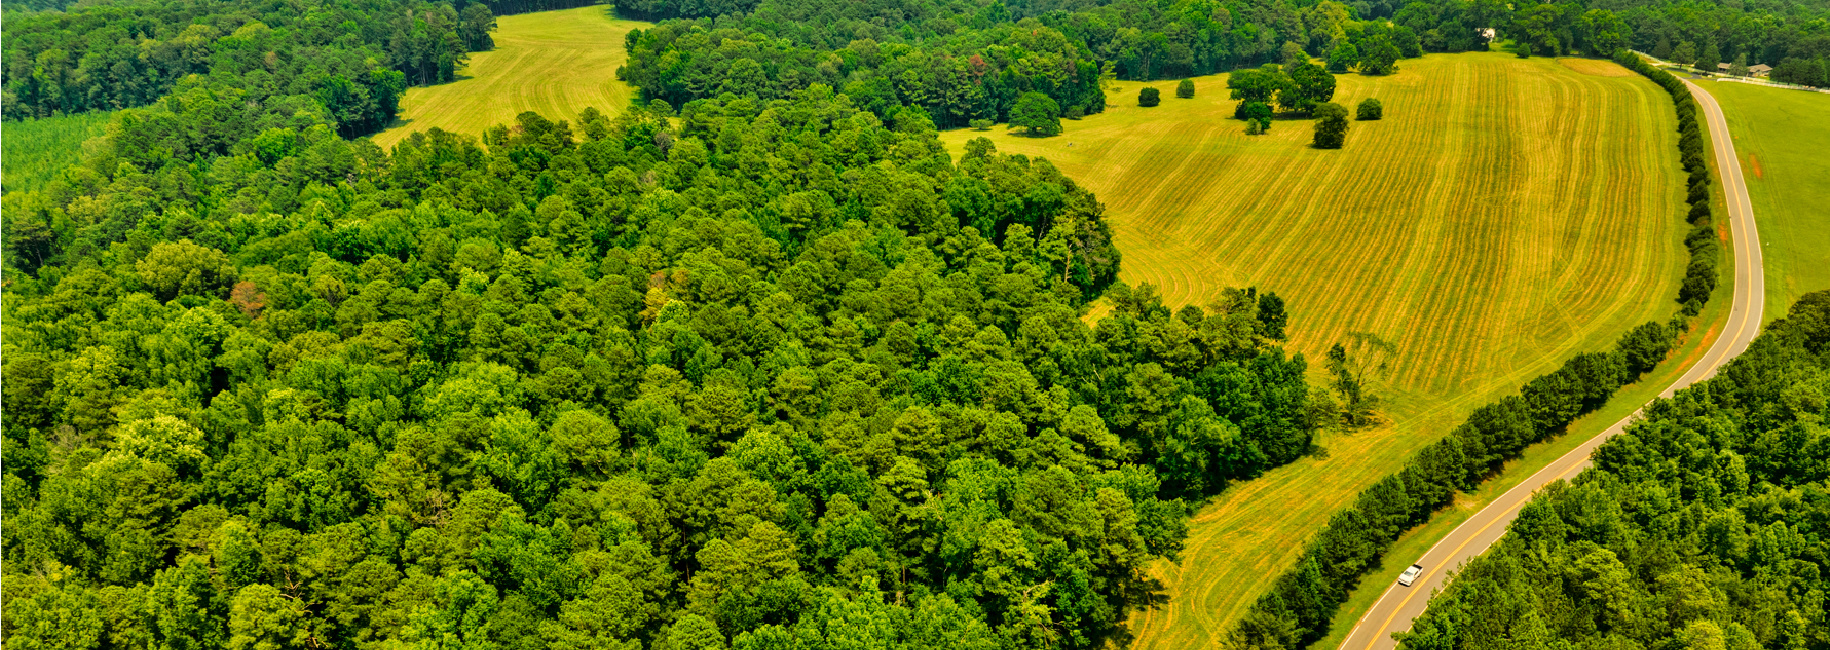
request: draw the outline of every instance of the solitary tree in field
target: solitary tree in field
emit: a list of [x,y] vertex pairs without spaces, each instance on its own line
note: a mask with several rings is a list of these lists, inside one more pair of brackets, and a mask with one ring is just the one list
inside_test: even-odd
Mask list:
[[1316,120],[1313,144],[1316,148],[1329,149],[1337,149],[1343,147],[1345,134],[1348,126],[1346,109],[1338,104],[1330,102],[1317,105],[1314,111]]
[[1144,107],[1153,107],[1159,105],[1160,101],[1160,93],[1158,89],[1153,87],[1145,87],[1140,92],[1138,98],[1138,105]]
[[1734,61],[1731,63],[1730,72],[1731,75],[1744,77],[1749,75],[1746,52],[1743,52],[1738,54]]
[[1382,119],[1382,104],[1378,99],[1372,98],[1367,98],[1357,105],[1356,119],[1365,121],[1378,120]]
[[1176,92],[1177,97],[1185,99],[1193,98],[1195,94],[1195,87],[1192,80],[1184,79],[1178,84]]
[[1515,51],[1518,57],[1522,59],[1526,59],[1530,58],[1533,49],[1530,43],[1521,41],[1515,44]]
[[1344,73],[1354,66],[1358,65],[1360,56],[1357,48],[1350,42],[1344,40],[1330,53],[1327,67],[1329,72],[1336,73]]
[[1246,120],[1245,135],[1252,136],[1260,135],[1264,132],[1257,119]]
[[1031,91],[1020,96],[1011,113],[1010,122],[1011,127],[1025,127],[1029,136],[1052,136],[1061,133],[1061,125],[1059,119],[1059,106],[1057,102],[1043,93]]
[[987,131],[993,124],[993,120],[980,118],[969,120],[969,126],[976,131]]

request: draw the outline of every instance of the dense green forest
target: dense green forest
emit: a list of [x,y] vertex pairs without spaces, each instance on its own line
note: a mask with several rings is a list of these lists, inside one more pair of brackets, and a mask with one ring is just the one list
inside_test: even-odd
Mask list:
[[1017,98],[1027,91],[1048,94],[1069,119],[1104,110],[1103,79],[1149,80],[1207,74],[1293,60],[1292,52],[1329,60],[1331,72],[1391,73],[1400,58],[1486,48],[1490,37],[1513,39],[1541,55],[1580,54],[1605,57],[1626,46],[1651,51],[1666,43],[1692,44],[1699,57],[1709,48],[1724,62],[1746,55],[1752,62],[1787,63],[1780,76],[1820,69],[1830,49],[1830,9],[1819,0],[1745,9],[1664,2],[1565,4],[1502,3],[1491,0],[1416,0],[1408,3],[1155,0],[1004,2],[996,0],[826,3],[785,0],[692,3],[663,0],[623,0],[617,8],[632,15],[672,20],[629,38],[630,61],[622,74],[650,98],[677,104],[724,94],[782,97],[812,83],[831,85],[887,120],[902,106],[921,107],[942,127],[965,126],[975,119],[1009,120]]
[[181,0],[102,3],[76,10],[9,15],[4,25],[3,98],[0,109],[8,120],[143,106],[176,92],[202,88],[221,96],[235,94],[238,102],[271,106],[272,112],[322,111],[345,137],[376,132],[395,116],[400,96],[408,85],[450,81],[469,51],[490,47],[488,32],[494,23],[487,5],[473,3],[460,12],[450,3],[409,0],[367,0],[342,3],[310,2],[300,6],[244,0]]
[[1830,389],[1830,291],[1808,294],[1716,377],[1649,406],[1643,419],[1595,451],[1593,468],[1570,482],[1550,485],[1526,506],[1494,549],[1466,565],[1402,639],[1401,647],[1412,650],[1449,650],[1463,648],[1615,648],[1818,649],[1830,647],[1830,615],[1824,596],[1830,589],[1830,433],[1824,426]]
[[[1125,614],[1160,597],[1143,567],[1179,552],[1190,502],[1303,455],[1330,406],[1305,384],[1306,361],[1279,348],[1288,317],[1282,298],[1241,288],[1215,304],[1169,310],[1150,288],[1115,283],[1119,261],[1099,201],[1044,161],[1000,154],[980,139],[956,162],[937,142],[935,127],[1007,116],[1020,96],[1072,117],[1104,107],[1104,80],[1176,77],[1272,63],[1261,104],[1297,111],[1333,78],[1300,58],[1324,57],[1335,72],[1390,73],[1400,57],[1485,46],[1481,25],[1557,41],[1550,51],[1607,51],[1629,14],[1509,9],[1495,3],[1169,2],[623,3],[624,13],[669,20],[631,37],[628,76],[652,103],[567,124],[528,113],[476,140],[433,130],[385,152],[361,137],[388,123],[406,86],[450,81],[467,52],[489,48],[494,15],[574,5],[569,0],[272,2],[224,0],[8,3],[1,68],[6,119],[114,111],[104,137],[40,188],[4,193],[4,277],[0,628],[10,647],[533,647],[673,649],[831,647],[1091,648],[1126,640]],[[1505,426],[1459,430],[1444,495],[1660,358],[1678,327],[1648,323],[1608,353],[1582,356],[1507,407]],[[1796,8],[1723,13],[1768,18],[1744,44],[1781,32],[1786,56],[1812,51],[1810,12]],[[1102,295],[1114,309],[1094,326],[1080,317]]]
[[110,112],[95,112],[36,119],[0,121],[0,142],[7,144],[0,151],[4,158],[0,165],[4,170],[4,179],[0,181],[0,192],[24,189],[38,189],[60,174],[68,167],[81,160],[83,143],[103,134],[112,117]]
[[[1276,348],[1286,318],[1279,298],[1243,290],[1208,308],[1165,309],[1151,291],[1112,285],[1118,262],[1097,200],[1044,162],[997,154],[982,140],[955,165],[917,112],[891,125],[817,85],[791,100],[699,102],[672,121],[642,108],[569,126],[529,114],[476,142],[441,132],[413,136],[390,153],[340,137],[321,115],[278,116],[200,87],[119,116],[103,148],[40,192],[8,193],[5,347],[5,634],[19,647],[229,647],[435,645],[539,647],[836,647],[859,635],[887,644],[981,647],[1093,647],[1123,636],[1125,611],[1153,597],[1143,566],[1178,549],[1188,500],[1306,453],[1313,428],[1303,363]],[[1107,293],[1117,312],[1092,328],[1079,320],[1082,305]],[[210,141],[212,124],[250,122],[251,137]]]

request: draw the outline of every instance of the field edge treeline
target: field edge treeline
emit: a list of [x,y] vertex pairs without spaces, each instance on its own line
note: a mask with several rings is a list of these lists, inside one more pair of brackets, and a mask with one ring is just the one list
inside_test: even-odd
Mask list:
[[1570,422],[1605,405],[1618,389],[1635,381],[1661,363],[1689,326],[1686,321],[1700,312],[1716,287],[1720,252],[1710,204],[1710,177],[1694,101],[1681,81],[1624,51],[1614,57],[1621,65],[1645,75],[1668,92],[1678,119],[1680,137],[1678,154],[1689,179],[1687,219],[1693,226],[1684,239],[1691,256],[1678,297],[1680,310],[1669,323],[1649,322],[1627,332],[1610,351],[1577,354],[1555,371],[1529,381],[1518,394],[1475,409],[1465,422],[1441,439],[1419,450],[1405,467],[1363,491],[1348,508],[1331,517],[1326,526],[1305,544],[1293,567],[1277,577],[1272,586],[1228,632],[1228,641],[1238,647],[1305,648],[1327,635],[1336,613],[1363,576],[1379,567],[1384,554],[1402,533],[1428,521],[1437,511],[1452,504],[1456,494],[1469,491],[1499,473],[1505,461],[1515,458],[1528,446],[1563,433]]

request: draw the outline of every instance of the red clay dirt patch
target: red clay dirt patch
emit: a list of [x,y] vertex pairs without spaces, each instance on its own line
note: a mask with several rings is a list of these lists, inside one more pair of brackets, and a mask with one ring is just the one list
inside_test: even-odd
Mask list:
[[1753,172],[1757,178],[1763,178],[1763,171],[1755,155],[1750,152],[1748,159]]
[[1612,77],[1625,77],[1635,74],[1621,66],[1610,61],[1593,59],[1571,58],[1557,58],[1558,62],[1564,66],[1578,73],[1595,76]]

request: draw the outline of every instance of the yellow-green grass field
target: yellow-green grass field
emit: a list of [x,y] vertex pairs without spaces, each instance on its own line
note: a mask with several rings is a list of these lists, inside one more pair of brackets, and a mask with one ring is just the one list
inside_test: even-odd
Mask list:
[[1698,81],[1721,105],[1735,145],[1763,244],[1766,297],[1764,318],[1769,321],[1783,316],[1800,295],[1830,288],[1830,152],[1830,94],[1738,83]]
[[434,86],[410,88],[403,97],[400,118],[391,127],[374,137],[374,141],[386,149],[411,134],[435,127],[476,137],[495,124],[509,124],[522,112],[535,111],[552,120],[574,120],[584,108],[594,107],[610,115],[623,109],[636,94],[632,86],[616,78],[615,71],[627,60],[624,39],[629,30],[647,27],[647,23],[616,19],[609,6],[600,5],[498,17],[493,50],[473,53],[456,81]]
[[95,111],[73,115],[19,121],[9,120],[0,123],[0,170],[0,185],[7,191],[38,189],[54,178],[65,168],[81,159],[84,141],[103,135],[114,113],[110,111]]
[[972,137],[989,136],[1001,151],[1045,157],[1105,201],[1124,262],[1122,280],[1155,283],[1171,305],[1208,303],[1225,287],[1250,285],[1277,292],[1291,304],[1291,347],[1318,361],[1327,346],[1369,332],[1395,346],[1377,386],[1386,423],[1370,429],[1325,434],[1318,442],[1326,451],[1232,487],[1196,512],[1181,563],[1158,566],[1170,600],[1159,609],[1137,613],[1132,625],[1139,648],[1214,647],[1229,624],[1295,559],[1303,542],[1366,486],[1401,467],[1408,454],[1443,435],[1473,409],[1554,368],[1576,352],[1604,349],[1633,325],[1670,318],[1683,265],[1682,172],[1675,158],[1675,119],[1663,89],[1610,63],[1471,53],[1406,60],[1392,77],[1340,75],[1336,101],[1349,107],[1369,96],[1384,102],[1386,120],[1351,123],[1344,150],[1312,150],[1308,120],[1278,120],[1266,136],[1246,137],[1226,95],[1224,75],[1197,78],[1195,99],[1173,99],[1174,80],[1154,82],[1166,97],[1158,108],[1135,107],[1139,81],[1117,84],[1106,113],[1064,123],[1064,135],[1043,139],[967,131],[942,134],[956,152]]

